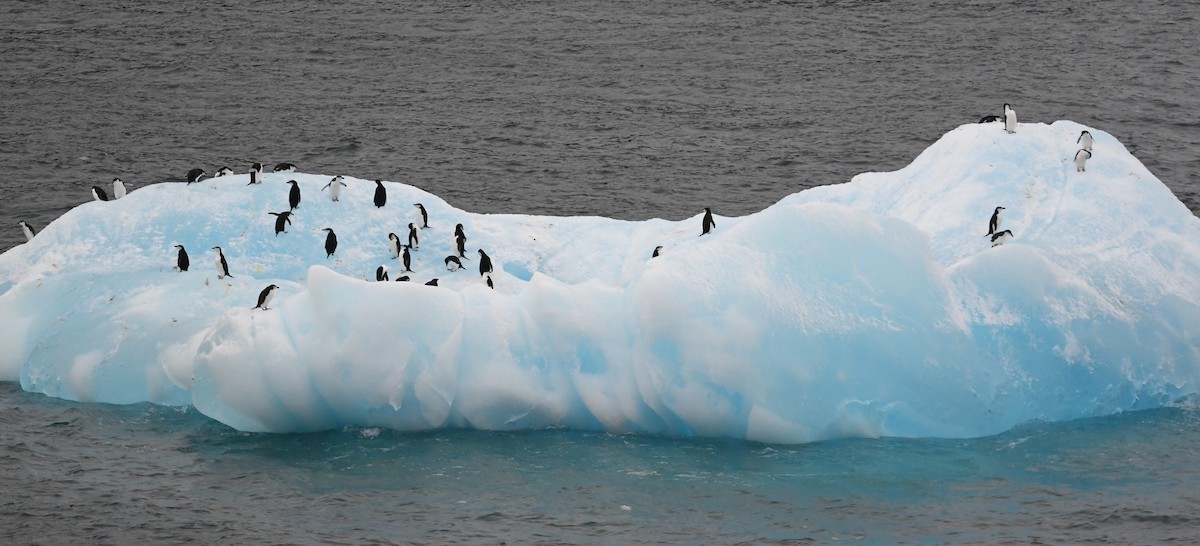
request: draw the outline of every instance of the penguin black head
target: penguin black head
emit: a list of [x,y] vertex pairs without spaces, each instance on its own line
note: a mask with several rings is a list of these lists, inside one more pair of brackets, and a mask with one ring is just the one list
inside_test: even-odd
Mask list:
[[262,164],[257,162],[256,162],[252,164],[251,169],[251,170],[256,171],[262,171]]
[[211,248],[219,253],[223,252],[222,251],[221,247],[217,246],[215,246]]
[[295,180],[291,180],[287,181],[288,184],[292,184],[293,186],[297,186],[298,184],[299,183]]
[[1005,207],[1001,206],[997,206],[995,209],[996,212],[998,212],[1002,210],[1006,210]]
[[378,179],[374,182],[376,182],[377,186],[382,186],[382,181],[379,179]]

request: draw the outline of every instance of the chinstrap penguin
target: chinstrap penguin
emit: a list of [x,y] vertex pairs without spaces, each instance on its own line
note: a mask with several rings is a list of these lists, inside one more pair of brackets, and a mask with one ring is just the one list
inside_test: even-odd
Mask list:
[[330,228],[324,228],[321,230],[327,232],[327,236],[324,244],[324,248],[327,253],[327,258],[331,257],[335,253],[338,244],[335,232]]
[[419,238],[418,229],[414,223],[409,223],[408,246],[415,250],[419,250]]
[[283,162],[275,165],[272,172],[294,172],[297,168],[295,164],[287,162]]
[[120,178],[114,178],[112,183],[113,185],[113,199],[119,199],[124,197],[127,192],[127,188],[124,183]]
[[24,221],[19,221],[18,224],[22,229],[24,235],[25,235],[27,242],[32,240],[35,234],[35,230],[31,225]]
[[192,168],[187,174],[186,180],[187,184],[195,183],[200,181],[207,173],[203,169],[199,168]]
[[414,205],[418,210],[421,220],[421,229],[428,229],[428,215],[426,210],[421,203],[415,203]]
[[229,272],[228,264],[222,250],[219,246],[211,248],[216,251],[216,256],[215,263],[218,274],[218,279],[222,279],[225,277],[233,277]]
[[178,249],[175,269],[177,269],[181,272],[186,272],[190,265],[189,257],[183,245],[178,244],[173,247]]
[[278,288],[278,286],[274,284],[270,284],[260,292],[255,309],[269,310],[268,306],[273,298]]
[[706,207],[704,215],[702,221],[702,231],[701,236],[708,234],[711,230],[715,228],[715,222],[710,208]]
[[1004,111],[1005,128],[1006,132],[1011,134],[1014,133],[1017,125],[1017,119],[1015,111],[1007,103],[1003,105]]
[[286,233],[286,225],[291,225],[290,216],[293,214],[289,211],[285,211],[279,213],[269,212],[268,214],[276,216],[274,228],[276,237],[281,233]]
[[1089,131],[1083,130],[1077,140],[1077,144],[1081,145],[1082,149],[1090,151],[1092,150],[1094,144],[1094,140],[1092,136]]
[[490,257],[481,249],[477,249],[480,256],[479,269],[480,275],[482,276],[493,272],[493,266]]
[[455,271],[463,268],[461,262],[458,257],[453,255],[450,255],[443,259],[448,271]]
[[335,202],[339,201],[340,191],[342,187],[348,187],[343,181],[343,175],[337,175],[325,186],[321,188],[322,192],[326,187],[330,189],[331,200]]
[[109,199],[107,194],[103,189],[98,186],[92,186],[92,194],[94,199],[98,201],[108,201]]
[[1086,149],[1079,149],[1075,155],[1074,162],[1077,172],[1081,172],[1086,171],[1085,165],[1087,160],[1092,157],[1092,152]]
[[291,185],[289,192],[289,205],[291,211],[297,208],[301,201],[301,192],[297,180],[289,180],[287,183]]
[[1009,230],[1003,230],[992,235],[991,237],[992,245],[990,246],[994,247],[1002,245],[1005,241],[1013,236],[1012,232]]
[[388,281],[389,280],[387,267],[384,265],[380,265],[376,271],[376,282]]
[[1005,210],[1005,207],[997,206],[994,211],[994,212],[989,221],[988,233],[984,236],[991,236],[999,229],[1002,221],[1001,215],[1001,211]]
[[376,181],[376,187],[374,192],[373,203],[378,208],[385,206],[387,199],[386,190],[382,183],[382,181],[377,179]]

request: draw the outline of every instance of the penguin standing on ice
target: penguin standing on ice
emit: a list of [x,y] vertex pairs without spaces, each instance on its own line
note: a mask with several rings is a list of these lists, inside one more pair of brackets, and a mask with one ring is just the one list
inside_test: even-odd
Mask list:
[[376,271],[376,282],[382,282],[389,280],[388,274],[388,270],[386,265],[380,265]]
[[657,246],[656,246],[652,253],[652,258],[659,257],[663,248],[662,244]]
[[1090,152],[1093,148],[1094,140],[1092,136],[1089,131],[1083,130],[1081,134],[1077,140],[1077,144],[1081,145],[1082,149],[1087,150]]
[[293,214],[289,211],[277,213],[271,212],[267,213],[277,217],[275,223],[274,229],[276,237],[281,233],[286,233],[286,225],[291,225],[290,216]]
[[216,256],[215,263],[218,273],[218,279],[222,279],[225,277],[232,277],[229,271],[226,259],[223,254],[221,247],[216,246],[211,249],[216,250]]
[[124,197],[127,193],[127,189],[123,181],[119,178],[114,178],[112,183],[113,187],[114,199],[119,199]]
[[31,225],[24,221],[19,221],[18,224],[21,228],[26,238],[27,242],[32,240],[35,234],[35,230]]
[[189,185],[198,182],[207,174],[203,169],[199,168],[193,168],[187,173],[186,182]]
[[108,201],[109,199],[106,193],[103,189],[98,186],[92,186],[92,194],[95,200],[100,201]]
[[411,255],[408,246],[401,246],[401,255],[402,263],[404,267],[404,272],[413,272],[410,267],[411,265]]
[[402,246],[398,237],[395,233],[388,233],[389,245],[389,250],[392,259],[397,259],[400,254],[401,246]]
[[232,175],[234,171],[228,166],[223,166],[216,171],[214,177],[220,177],[230,175]]
[[408,246],[414,249],[419,249],[419,236],[417,226],[413,223],[409,223]]
[[1009,104],[1005,103],[1003,106],[1004,112],[1005,129],[1007,133],[1014,134],[1017,123],[1017,119],[1015,111],[1011,108]]
[[1012,232],[1009,230],[1003,230],[992,235],[991,237],[992,245],[990,246],[994,247],[1002,245],[1009,238],[1013,236]]
[[490,257],[481,249],[477,249],[480,256],[479,269],[480,275],[483,276],[493,272],[493,266]]
[[1005,210],[1005,207],[997,206],[994,211],[994,212],[989,221],[988,233],[984,236],[990,236],[997,232],[1000,227],[1002,219],[1001,218],[1001,211]]
[[327,232],[327,236],[325,242],[324,247],[327,254],[327,258],[331,257],[335,252],[338,244],[335,232],[330,228],[324,228],[321,230]]
[[715,226],[715,222],[710,208],[706,207],[705,209],[705,213],[702,220],[702,231],[701,236],[709,233]]
[[186,272],[191,264],[187,253],[183,245],[178,244],[173,247],[178,249],[175,268],[182,272]]
[[424,206],[420,203],[415,203],[414,205],[418,210],[421,220],[421,228],[425,229],[429,228],[428,223],[428,214]]
[[301,201],[301,194],[297,180],[289,180],[287,183],[291,185],[289,192],[289,202],[290,210],[297,208]]
[[294,172],[296,169],[296,165],[292,163],[287,162],[283,162],[275,165],[272,172]]
[[250,182],[246,185],[251,185],[258,184],[262,182],[261,176],[263,167],[262,167],[261,163],[255,162],[251,167],[249,172],[250,176]]
[[278,286],[274,284],[270,284],[260,292],[255,309],[269,310],[268,306],[275,294],[278,288]]
[[1074,162],[1077,172],[1082,172],[1086,170],[1085,167],[1086,161],[1092,157],[1092,152],[1082,148],[1077,151],[1074,158]]
[[467,239],[462,224],[460,223],[456,225],[455,232],[455,241],[457,253],[460,258],[465,258],[465,243]]
[[375,206],[378,208],[382,208],[386,204],[387,198],[386,190],[382,183],[382,181],[377,179],[376,181],[376,187],[374,193],[374,197],[373,201]]
[[443,259],[448,271],[455,271],[463,268],[461,262],[458,257],[453,255],[450,255]]
[[337,175],[325,186],[321,188],[322,192],[326,187],[330,189],[331,200],[335,202],[339,201],[340,191],[342,187],[348,187],[343,181],[344,176]]

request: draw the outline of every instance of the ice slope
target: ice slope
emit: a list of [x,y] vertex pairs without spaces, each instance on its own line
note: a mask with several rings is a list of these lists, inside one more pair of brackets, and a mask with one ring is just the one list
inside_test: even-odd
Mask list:
[[[332,175],[270,173],[261,185],[247,186],[248,175],[141,187],[116,202],[86,202],[46,227],[33,241],[0,255],[0,378],[52,396],[85,401],[187,405],[240,430],[290,432],[363,425],[415,430],[449,427],[507,429],[555,426],[787,442],[876,435],[965,437],[992,434],[1032,419],[1060,420],[1163,405],[1197,393],[1200,367],[1200,222],[1112,136],[1095,129],[1095,156],[1081,173],[1072,164],[1081,124],[1023,124],[1010,136],[997,124],[970,124],[952,130],[899,172],[862,174],[849,183],[803,191],[746,218],[717,217],[716,232],[700,238],[700,215],[679,222],[473,214],[417,188],[388,181],[388,205],[372,205],[374,182],[349,178],[340,202],[331,202],[324,187]],[[394,278],[401,268],[388,254],[387,232],[405,237],[420,201],[431,216],[414,256],[412,282],[374,283],[374,268],[386,263]],[[274,235],[272,212],[287,210],[287,179],[298,180],[304,198],[287,233]],[[441,262],[453,250],[453,225],[462,222],[469,237],[467,271],[447,272]],[[996,205],[1007,206],[1004,225],[1016,238],[993,249],[984,233]],[[480,247],[495,261],[494,291],[484,285],[476,269]],[[259,290],[272,282],[282,287],[270,311],[252,310]],[[224,247],[233,278],[217,280],[212,245]],[[190,272],[174,272],[174,244],[184,244],[192,257]],[[335,229],[340,245],[334,258],[325,258],[323,227]]]

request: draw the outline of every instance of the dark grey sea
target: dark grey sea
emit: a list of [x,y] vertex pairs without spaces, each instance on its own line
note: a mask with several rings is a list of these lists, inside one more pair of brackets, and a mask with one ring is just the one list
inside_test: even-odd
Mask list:
[[[682,219],[708,206],[725,217],[752,213],[807,187],[846,182],[857,173],[900,169],[947,131],[1013,104],[1022,122],[1077,121],[1115,135],[1192,210],[1200,212],[1200,24],[1192,2],[583,1],[579,0],[174,2],[9,0],[0,6],[0,251],[22,242],[18,219],[40,228],[90,197],[89,188],[120,177],[133,188],[182,178],[190,168],[247,170],[251,163],[293,162],[304,172],[409,182],[474,212]],[[413,434],[358,428],[304,436],[237,433],[186,408],[76,404],[25,393],[14,383],[0,385],[0,544],[480,544],[1041,543],[1188,544],[1200,541],[1200,410],[1190,405],[1066,423],[1032,423],[991,438],[850,440],[799,446],[602,434],[559,430],[510,433],[455,431]]]

